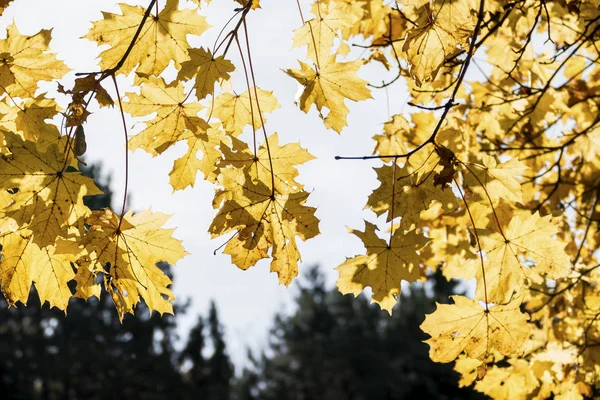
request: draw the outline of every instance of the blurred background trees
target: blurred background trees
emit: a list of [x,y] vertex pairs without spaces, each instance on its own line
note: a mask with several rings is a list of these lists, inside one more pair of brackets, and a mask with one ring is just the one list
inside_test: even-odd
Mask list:
[[[103,293],[100,299],[92,298],[87,302],[74,298],[68,306],[68,316],[59,310],[41,307],[33,288],[27,307],[9,307],[0,295],[0,392],[5,399],[122,399],[282,400],[339,399],[366,400],[409,399],[473,399],[484,398],[469,388],[458,388],[458,376],[449,364],[436,364],[429,360],[425,334],[418,328],[426,313],[433,311],[435,301],[442,302],[457,289],[456,282],[449,282],[436,272],[433,286],[415,286],[401,296],[399,309],[391,317],[362,296],[357,300],[342,295],[334,288],[328,288],[317,266],[308,269],[299,287],[294,313],[277,315],[268,334],[267,346],[258,356],[250,353],[247,365],[236,374],[228,352],[216,304],[212,303],[206,317],[201,316],[184,340],[177,335],[177,318],[185,313],[189,303],[176,303],[174,316],[151,314],[141,305],[135,316],[128,316],[120,323],[110,296]],[[105,184],[102,188],[105,194],[88,198],[88,205],[93,209],[108,207],[111,201],[111,189]],[[84,173],[98,176],[99,169],[93,166]],[[161,264],[161,268],[171,277],[171,265]]]

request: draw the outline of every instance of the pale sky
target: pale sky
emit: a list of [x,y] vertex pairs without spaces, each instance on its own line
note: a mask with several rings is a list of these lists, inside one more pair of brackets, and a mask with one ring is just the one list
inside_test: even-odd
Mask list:
[[[333,287],[337,274],[334,268],[347,258],[362,253],[364,249],[359,239],[348,233],[347,227],[364,229],[363,218],[376,223],[375,215],[363,209],[369,193],[378,185],[372,167],[380,165],[377,161],[334,161],[334,155],[369,155],[374,145],[372,137],[389,117],[385,91],[373,91],[374,99],[358,103],[347,102],[351,110],[348,120],[349,125],[341,135],[326,129],[314,109],[307,116],[293,104],[299,85],[281,69],[298,67],[296,59],[304,59],[305,49],[291,50],[293,30],[300,27],[301,23],[295,0],[261,0],[262,10],[251,12],[247,18],[258,87],[274,91],[282,107],[267,117],[268,133],[278,132],[281,143],[300,142],[316,159],[300,167],[300,180],[311,194],[307,203],[317,208],[321,235],[299,245],[303,260],[300,269],[319,263]],[[191,254],[180,261],[175,268],[174,291],[179,299],[191,298],[194,303],[182,321],[182,335],[194,324],[199,313],[206,315],[210,299],[216,300],[225,327],[228,347],[237,364],[245,361],[245,347],[262,348],[274,314],[289,307],[296,292],[294,282],[288,289],[278,284],[276,275],[269,273],[269,260],[264,260],[245,272],[231,264],[229,255],[214,252],[228,237],[211,240],[207,230],[216,212],[211,205],[214,188],[199,175],[194,188],[172,193],[168,176],[174,160],[185,152],[185,144],[171,149],[155,158],[140,150],[130,154],[129,189],[131,207],[138,212],[151,206],[154,211],[173,215],[168,226],[177,228],[174,234]],[[101,19],[101,11],[119,12],[115,0],[18,0],[0,19],[2,29],[14,19],[21,33],[31,35],[43,28],[53,28],[51,47],[75,72],[98,71],[96,57],[99,53],[95,43],[80,38],[91,26],[91,21]],[[110,173],[116,202],[120,203],[123,194],[124,176],[124,138],[118,109],[103,109],[90,117],[86,126],[87,147],[86,160],[92,163],[101,162],[106,173]],[[215,36],[238,5],[232,1],[219,0],[200,11],[213,27],[201,37],[193,37],[190,41],[193,46],[212,47]],[[406,93],[403,83],[399,82],[388,89],[391,114],[405,111]],[[383,68],[371,67],[361,69],[361,76],[377,83],[392,76],[384,74]],[[242,72],[233,74],[233,87],[239,92],[246,90]],[[233,48],[228,55],[241,72],[241,65]],[[63,82],[66,87],[71,87],[73,76],[71,72]],[[301,0],[308,20],[309,1]],[[128,86],[121,76],[121,91]],[[148,0],[126,3],[146,5]],[[128,127],[133,126],[134,120],[128,117]],[[142,126],[137,125],[132,132],[138,132]]]

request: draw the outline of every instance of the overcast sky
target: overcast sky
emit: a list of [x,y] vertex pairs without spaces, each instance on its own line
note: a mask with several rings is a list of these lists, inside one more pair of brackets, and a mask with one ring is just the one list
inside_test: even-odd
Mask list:
[[[291,50],[293,30],[302,24],[295,0],[261,0],[262,10],[251,12],[248,17],[253,58],[258,85],[261,89],[274,91],[282,107],[267,118],[268,133],[278,132],[281,143],[298,142],[317,158],[300,167],[300,180],[311,194],[307,203],[316,208],[322,235],[299,245],[303,260],[300,269],[319,263],[333,287],[337,274],[333,269],[346,259],[364,251],[361,242],[347,231],[347,227],[363,229],[363,218],[376,222],[374,213],[363,210],[367,197],[377,184],[372,167],[379,165],[377,161],[334,161],[334,155],[362,155],[371,153],[373,145],[372,137],[389,117],[385,91],[372,92],[375,99],[358,103],[347,102],[350,108],[349,125],[340,135],[326,129],[314,110],[306,115],[293,104],[298,88],[297,82],[283,73],[283,68],[297,68],[297,58],[304,59],[304,49]],[[174,215],[168,226],[177,228],[174,234],[191,254],[179,262],[175,268],[174,291],[178,299],[192,298],[192,306],[183,320],[182,332],[187,332],[199,313],[206,314],[210,298],[216,301],[225,325],[229,348],[236,362],[244,361],[246,346],[257,349],[263,344],[274,313],[288,308],[296,292],[294,283],[287,289],[278,284],[276,275],[269,273],[269,260],[264,260],[245,272],[232,265],[228,255],[212,253],[227,237],[211,240],[207,230],[215,214],[211,204],[214,188],[199,176],[195,188],[173,193],[168,178],[174,160],[186,152],[184,144],[173,148],[155,158],[140,150],[130,154],[129,186],[131,207],[138,211],[151,207],[155,211]],[[98,70],[96,58],[99,52],[95,43],[80,39],[91,26],[91,21],[102,19],[100,11],[119,12],[115,0],[18,0],[0,19],[3,28],[14,19],[21,33],[31,35],[43,28],[53,28],[51,48],[76,72]],[[124,144],[119,112],[114,109],[105,109],[91,115],[86,126],[87,147],[86,160],[92,163],[101,162],[105,172],[112,175],[111,186],[119,203],[123,195],[124,176]],[[204,36],[190,40],[193,46],[212,47],[215,36],[237,6],[233,1],[215,1],[201,11],[213,27]],[[400,112],[406,100],[406,90],[401,82],[389,88],[389,100],[392,114]],[[362,76],[379,84],[384,78],[383,69],[361,70]],[[233,75],[233,87],[239,92],[246,90],[241,72]],[[233,63],[240,65],[234,51],[230,51]],[[127,3],[145,5],[149,1],[127,1]],[[302,0],[308,18],[309,1]],[[74,78],[71,73],[64,81],[66,86]],[[126,86],[125,77],[119,81]],[[128,126],[135,122],[128,118]],[[133,132],[143,127],[138,125]]]

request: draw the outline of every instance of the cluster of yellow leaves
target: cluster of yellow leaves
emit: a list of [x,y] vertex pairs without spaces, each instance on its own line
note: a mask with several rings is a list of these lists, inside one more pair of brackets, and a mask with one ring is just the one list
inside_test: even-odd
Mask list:
[[[340,46],[332,52],[336,37],[340,39],[341,31],[359,22],[363,14],[363,10],[360,4],[352,2],[336,1],[318,1],[313,4],[313,12],[316,17],[305,22],[303,26],[294,32],[294,47],[307,46],[307,58],[311,60],[311,64],[300,61],[300,70],[287,69],[286,73],[298,81],[304,88],[299,101],[299,106],[301,110],[307,113],[314,104],[326,126],[340,133],[347,124],[347,117],[349,110],[345,103],[345,99],[356,101],[365,100],[371,98],[370,90],[366,86],[366,81],[356,75],[363,62],[362,60],[346,62],[337,60],[346,56],[349,50],[348,46]],[[325,117],[322,112],[325,107],[329,111]]]
[[[277,134],[267,135],[266,116],[280,106],[272,92],[248,85],[241,93],[234,91],[229,81],[235,68],[226,54],[238,33],[227,36],[221,46],[192,48],[188,41],[188,35],[202,35],[209,27],[198,8],[205,6],[196,0],[193,7],[183,1],[169,0],[164,2],[150,1],[147,7],[119,4],[119,13],[105,12],[84,37],[105,48],[99,55],[100,72],[77,78],[71,89],[58,84],[58,92],[71,99],[69,107],[64,111],[50,98],[38,93],[38,81],[58,81],[70,70],[48,50],[52,32],[44,30],[30,37],[21,35],[13,24],[7,27],[6,39],[0,41],[0,135],[3,141],[0,151],[1,178],[0,285],[10,304],[27,302],[33,283],[42,302],[66,310],[70,298],[100,296],[101,286],[112,296],[120,317],[133,312],[139,302],[144,301],[150,310],[172,313],[171,281],[156,264],[160,262],[174,263],[186,254],[180,242],[172,238],[172,230],[161,228],[169,217],[149,211],[136,214],[108,210],[92,211],[84,204],[84,198],[101,193],[92,180],[78,172],[78,157],[86,151],[84,126],[96,102],[99,107],[116,106],[144,126],[128,139],[128,148],[133,151],[140,149],[157,157],[179,142],[187,142],[188,151],[174,163],[169,179],[175,191],[194,185],[198,171],[210,182],[217,185],[214,203],[217,214],[209,230],[213,237],[230,234],[224,250],[239,268],[247,269],[263,258],[272,258],[271,269],[277,273],[281,283],[288,285],[298,273],[299,254],[296,240],[306,240],[320,233],[314,208],[306,205],[308,194],[297,180],[297,166],[314,158],[297,144],[280,144]],[[134,88],[116,102],[103,86],[104,79],[135,72]],[[248,11],[260,8],[260,2],[241,2],[240,27]],[[64,119],[63,131],[48,121],[61,113]],[[163,74],[170,65],[177,71],[175,80],[166,81]],[[253,151],[240,139],[244,134],[252,133]]]
[[[463,383],[495,398],[581,398],[592,395],[600,369],[600,277],[598,260],[600,201],[600,130],[598,84],[600,80],[600,9],[594,0],[519,1],[497,0],[400,0],[391,5],[385,0],[315,0],[301,26],[294,31],[292,46],[307,50],[298,68],[284,71],[303,87],[297,105],[307,114],[314,105],[325,126],[339,133],[348,125],[349,102],[371,99],[371,91],[360,70],[367,64],[389,78],[383,85],[390,92],[396,82],[406,82],[414,109],[393,115],[373,137],[378,185],[367,199],[366,210],[385,218],[386,231],[366,220],[364,230],[350,230],[363,242],[366,252],[349,258],[338,267],[340,292],[357,295],[370,286],[374,301],[391,313],[401,290],[401,282],[426,282],[430,270],[441,267],[444,277],[470,280],[475,287],[473,299],[457,295],[426,318],[421,328],[430,335],[431,358],[440,362],[455,361]],[[12,24],[0,44],[0,184],[3,190],[0,196],[0,287],[11,304],[27,301],[32,284],[42,301],[65,310],[70,297],[99,296],[101,284],[112,297],[121,317],[142,301],[157,312],[172,312],[170,281],[155,264],[163,260],[172,264],[186,254],[170,230],[162,228],[168,217],[147,210],[138,214],[89,210],[83,199],[101,191],[76,169],[91,98],[101,107],[118,105],[139,123],[127,146],[158,157],[179,142],[187,143],[187,152],[175,161],[169,178],[174,191],[194,186],[198,172],[216,187],[213,205],[217,213],[208,231],[214,238],[228,235],[223,250],[239,268],[246,269],[269,257],[281,284],[289,285],[299,270],[298,240],[313,239],[319,232],[315,209],[307,204],[309,194],[298,180],[298,166],[314,158],[297,143],[280,144],[278,135],[267,131],[267,116],[280,106],[272,91],[257,88],[250,56],[242,44],[250,13],[262,6],[258,0],[237,0],[232,30],[211,47],[191,47],[188,36],[203,34],[209,27],[200,12],[210,1],[149,1],[148,7],[119,4],[120,13],[104,13],[84,37],[104,47],[99,56],[100,72],[78,78],[71,90],[59,85],[58,92],[72,99],[66,111],[38,90],[38,82],[60,80],[69,69],[48,50],[50,30],[23,37]],[[102,85],[106,78],[135,72],[134,88],[116,102]],[[230,81],[237,71],[227,54],[238,45],[246,85],[238,91]],[[65,117],[66,134],[47,121],[60,113]],[[1,13],[11,2],[0,2]]]
[[[175,162],[169,178],[174,191],[195,185],[197,172],[201,171],[205,179],[217,185],[213,206],[219,210],[209,230],[214,238],[230,233],[224,250],[238,267],[245,270],[265,258],[272,258],[271,270],[277,273],[281,284],[288,285],[298,273],[299,254],[296,239],[306,240],[318,234],[318,219],[314,216],[315,208],[305,205],[308,195],[296,178],[298,173],[295,167],[313,158],[297,144],[280,145],[277,134],[268,135],[265,127],[266,115],[280,107],[272,92],[248,85],[241,94],[233,90],[229,81],[235,68],[226,53],[238,32],[226,37],[229,42],[213,49],[191,47],[185,38],[189,35],[201,35],[207,27],[197,8],[182,8],[178,0],[168,0],[157,16],[150,17],[137,36],[137,29],[148,9],[120,4],[122,15],[104,13],[104,19],[95,23],[86,38],[112,46],[101,53],[100,67],[105,71],[119,64],[118,73],[136,72],[135,83],[140,93],[129,93],[122,109],[133,117],[143,118],[144,128],[128,140],[130,150],[141,149],[157,157],[178,142],[185,141],[189,147],[187,153]],[[178,77],[169,84],[161,75],[172,59]],[[259,2],[242,2],[242,20],[248,10],[259,8]],[[245,133],[252,133],[253,150],[239,138]],[[121,62],[125,49],[135,42],[125,61]],[[263,141],[258,149],[257,141]]]
[[[395,81],[406,81],[411,95],[410,103],[424,110],[393,115],[374,138],[373,157],[385,163],[374,168],[380,185],[370,194],[365,207],[379,217],[385,215],[389,231],[378,234],[378,226],[366,221],[364,231],[350,230],[363,241],[367,253],[349,258],[338,267],[338,290],[357,295],[370,286],[374,301],[391,314],[401,290],[401,282],[426,282],[429,270],[441,268],[445,277],[474,281],[474,299],[453,295],[451,304],[440,304],[421,326],[429,334],[432,359],[443,363],[459,359],[455,367],[463,376],[462,382],[494,398],[579,398],[592,395],[600,365],[596,349],[600,341],[600,312],[597,250],[599,242],[597,224],[600,207],[598,102],[600,10],[596,2],[589,0],[542,3],[530,0],[517,4],[500,0],[400,0],[392,8],[378,0],[322,0],[313,2],[311,19],[295,32],[294,46],[307,46],[310,63],[300,62],[301,69],[286,71],[305,87],[298,106],[306,113],[314,103],[319,111],[329,109],[324,125],[339,132],[346,124],[347,107],[343,99],[360,100],[368,97],[363,81],[355,81],[359,64],[370,63],[394,74],[384,85],[390,93]],[[338,61],[348,57],[351,43],[366,49],[359,60]],[[344,72],[329,79],[330,70]]]
[[33,36],[22,36],[12,24],[7,31],[7,39],[1,41],[3,60],[1,82],[4,98],[1,123],[3,143],[0,160],[2,194],[1,198],[0,241],[1,248],[0,283],[3,293],[11,305],[17,302],[27,304],[33,283],[41,302],[66,310],[69,300],[73,296],[87,298],[100,295],[99,277],[103,275],[105,288],[113,295],[120,317],[129,312],[142,300],[158,312],[172,312],[170,280],[156,265],[159,261],[174,262],[186,254],[179,241],[171,238],[172,230],[160,229],[169,217],[148,211],[134,215],[130,213],[121,217],[110,210],[92,211],[84,204],[84,197],[102,193],[91,179],[84,176],[77,169],[78,162],[71,147],[70,136],[61,136],[57,127],[45,121],[58,113],[59,107],[50,99],[35,95],[38,81],[59,79],[69,70],[47,50],[51,32],[43,31]]

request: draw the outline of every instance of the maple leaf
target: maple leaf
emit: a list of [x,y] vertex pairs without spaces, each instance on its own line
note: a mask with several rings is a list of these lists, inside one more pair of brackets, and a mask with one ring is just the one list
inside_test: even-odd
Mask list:
[[400,293],[400,284],[402,280],[413,282],[420,278],[420,256],[416,251],[420,249],[427,243],[428,239],[414,231],[403,233],[399,230],[394,231],[389,244],[376,235],[377,226],[365,221],[365,231],[350,230],[351,232],[362,240],[367,250],[367,254],[348,259],[336,268],[340,274],[336,284],[342,294],[353,293],[356,297],[368,286],[373,289],[372,302],[378,303],[382,309],[387,310],[391,315],[392,309],[396,304]]
[[32,142],[25,141],[19,136],[10,132],[5,132],[5,138],[10,154],[0,156],[0,167],[3,171],[0,177],[0,188],[9,191],[10,195],[3,206],[4,213],[17,221],[21,225],[27,226],[34,231],[33,238],[34,242],[43,247],[54,243],[57,237],[66,237],[68,228],[79,222],[91,212],[83,202],[83,197],[102,193],[90,178],[84,176],[71,166],[68,157],[59,150],[55,144],[49,145],[45,152],[40,152]]
[[465,177],[465,183],[472,188],[478,186],[484,188],[486,193],[494,201],[501,199],[523,203],[522,195],[521,184],[518,178],[523,175],[524,171],[529,168],[525,164],[516,159],[512,159],[505,163],[500,164],[492,157],[484,154],[482,157],[482,164],[474,164],[468,167],[468,173]]
[[[398,155],[407,153],[406,140],[407,135],[411,130],[411,126],[404,116],[397,114],[389,121],[384,124],[384,133],[375,135],[373,139],[377,142],[373,153],[383,155]],[[384,158],[383,161],[388,162],[392,160],[389,158]]]
[[37,254],[34,253],[31,266],[34,284],[42,305],[47,301],[51,307],[55,307],[66,311],[69,300],[72,296],[71,291],[67,284],[76,276],[71,265],[77,258],[78,250],[68,252],[58,253],[55,246],[47,246],[40,249],[36,246],[32,244],[37,249]]
[[181,81],[174,85],[165,85],[163,78],[149,77],[142,85],[140,95],[134,93],[128,94],[129,101],[123,103],[123,109],[135,117],[145,116],[156,112],[156,118],[146,122],[146,128],[129,140],[130,150],[142,149],[155,156],[159,155],[171,146],[181,140],[186,140],[197,134],[205,133],[209,126],[203,119],[197,116],[200,110],[204,108],[201,104],[196,102],[186,101],[186,95]]
[[328,2],[317,2],[313,4],[313,12],[317,17],[306,21],[303,26],[294,32],[293,47],[307,46],[307,56],[318,64],[322,61],[326,61],[331,55],[331,48],[338,35],[337,32],[341,29],[350,27],[360,20],[363,14],[363,10],[360,4],[330,1]]
[[260,148],[255,158],[245,143],[233,138],[231,150],[224,149],[224,157],[222,161],[218,181],[224,189],[216,192],[213,204],[220,209],[209,229],[213,238],[231,231],[236,232],[225,247],[224,252],[231,255],[233,264],[244,270],[256,264],[258,260],[268,257],[270,251],[272,259],[270,271],[278,273],[279,282],[287,286],[298,273],[298,264],[300,257],[296,242],[296,236],[305,241],[319,234],[318,219],[314,216],[315,208],[304,205],[309,194],[301,190],[303,186],[294,180],[298,173],[295,166],[310,160],[312,156],[295,144],[279,145],[277,135],[273,133]]
[[[172,60],[178,70],[182,62],[189,59],[186,35],[199,35],[206,31],[209,27],[204,18],[198,14],[196,9],[178,10],[178,0],[167,0],[166,5],[158,15],[147,19],[131,51],[118,72],[128,74],[137,66],[136,73],[159,76]],[[107,12],[103,12],[104,19],[94,22],[93,26],[84,37],[101,45],[106,44],[112,46],[101,53],[100,69],[105,70],[115,67],[124,55],[136,33],[146,11],[143,7],[123,4],[119,4],[122,15]]]
[[88,249],[92,262],[99,268],[107,268],[107,277],[105,281],[105,288],[112,296],[121,319],[128,313],[133,313],[137,303],[143,299],[151,312],[156,309],[160,314],[173,312],[171,301],[175,298],[168,287],[172,281],[155,265],[162,261],[173,265],[187,254],[180,241],[172,238],[173,229],[161,228],[170,217],[160,213],[153,213],[149,210],[134,215],[131,211],[121,218],[113,212],[107,209],[94,213],[86,222],[91,226],[84,239],[84,243]]
[[[418,224],[420,220],[420,213],[430,207],[433,202],[439,202],[445,210],[449,211],[457,208],[456,198],[450,190],[444,190],[434,185],[433,174],[428,174],[420,180],[410,172],[408,166],[398,168],[395,174],[396,180],[394,184],[393,179],[393,166],[384,165],[380,168],[375,168],[380,184],[368,198],[367,206],[379,216],[388,211],[387,220],[388,222],[397,217],[402,217],[400,225],[401,229],[408,229],[414,224]],[[392,213],[392,200],[393,198],[394,204]]]
[[[196,180],[197,171],[202,171],[206,180],[210,182],[215,182],[217,178],[217,164],[221,157],[221,153],[217,147],[223,142],[227,142],[228,139],[224,131],[216,126],[213,126],[204,133],[194,134],[187,139],[188,147],[188,151],[174,162],[173,168],[169,175],[170,179],[170,183],[174,190],[182,190],[189,186],[193,187]],[[197,157],[200,153],[202,154],[201,160]]]
[[509,366],[505,368],[492,367],[486,374],[485,377],[476,383],[476,390],[486,394],[493,398],[502,398],[527,399],[529,394],[533,392],[539,385],[538,379],[536,379],[535,374],[527,360],[508,360]]
[[[518,293],[526,282],[533,283],[542,283],[545,277],[555,279],[565,275],[571,270],[571,261],[564,249],[566,245],[554,237],[558,231],[558,227],[552,223],[552,216],[540,217],[538,212],[531,214],[526,211],[517,214],[511,219],[509,225],[503,230],[503,234],[497,233],[486,235],[480,234],[481,247],[485,254],[484,273],[481,269],[480,259],[470,261],[454,271],[455,276],[470,279],[476,276],[478,281],[476,297],[482,299],[486,298],[486,286],[488,302],[504,303],[512,297],[514,292]],[[536,266],[530,265],[532,261]],[[486,284],[482,283],[485,278]]]
[[280,107],[279,103],[273,93],[269,91],[262,90],[258,88],[252,88],[241,94],[223,93],[215,98],[213,114],[220,119],[225,130],[232,135],[236,136],[242,133],[245,126],[250,125],[255,129],[261,128],[266,120],[265,113],[269,113]]
[[430,347],[430,358],[437,362],[451,362],[464,351],[468,357],[483,360],[493,351],[509,356],[519,354],[525,341],[529,337],[530,328],[527,323],[529,316],[519,310],[521,299],[517,298],[505,305],[497,305],[487,309],[481,306],[477,301],[456,295],[450,297],[455,304],[444,304],[436,303],[436,310],[431,314],[426,315],[425,319],[420,328],[432,337],[426,341]]
[[66,65],[53,56],[46,53],[49,49],[48,45],[51,39],[51,30],[43,30],[32,36],[23,36],[18,31],[16,25],[12,24],[7,27],[7,38],[0,41],[0,94],[7,93],[12,97],[33,98],[39,81],[49,81],[60,78],[69,71]]
[[418,86],[426,82],[431,82],[435,79],[439,69],[447,57],[457,52],[457,47],[465,45],[473,30],[475,20],[470,11],[477,8],[472,5],[470,0],[443,2],[439,9],[432,9],[429,3],[424,4],[418,11],[419,19],[416,23],[417,27],[409,30],[402,49],[407,54],[407,59],[411,65],[410,73]]
[[295,79],[305,87],[300,99],[299,107],[307,114],[314,103],[320,114],[324,108],[329,109],[329,114],[324,118],[325,126],[334,130],[339,133],[347,124],[346,118],[349,111],[343,100],[348,99],[355,101],[364,100],[372,98],[369,90],[366,86],[367,82],[357,76],[357,72],[364,62],[360,60],[349,62],[336,62],[336,55],[321,61],[321,65],[316,70],[299,60],[301,70],[286,70],[287,74]]
[[4,102],[0,102],[0,113],[4,113],[0,120],[0,125],[12,132],[18,133],[26,140],[34,142],[41,151],[46,148],[49,143],[56,143],[59,139],[60,133],[56,126],[45,121],[53,118],[58,112],[58,106],[55,101],[44,97],[44,95],[40,95],[35,98],[27,98],[17,107],[12,106]]
[[214,93],[214,86],[218,81],[231,79],[229,73],[235,70],[234,65],[223,56],[214,57],[210,50],[205,50],[203,47],[198,49],[189,49],[190,60],[181,63],[181,69],[178,75],[178,80],[195,78],[194,87],[196,90],[196,95],[199,99],[203,99],[208,95]]
[[[74,278],[75,274],[70,263],[77,258],[77,250],[58,254],[56,246],[48,246],[41,248],[34,243],[31,230],[23,229],[13,231],[9,228],[0,238],[2,256],[0,263],[0,283],[4,294],[10,305],[14,305],[18,300],[25,305],[28,300],[32,283],[35,285],[38,296],[42,305],[47,301],[51,307],[56,307],[65,311],[72,294],[67,284]],[[5,224],[6,229],[10,224]]]
[[0,263],[0,282],[3,293],[7,300],[9,305],[14,305],[18,301],[26,305],[28,300],[31,286],[33,282],[33,275],[31,269],[34,260],[35,250],[35,245],[31,243],[31,239],[30,232],[24,231],[20,233],[11,233],[3,235],[0,239],[0,243],[2,246],[2,257]]
[[87,251],[84,249],[81,256],[74,262],[77,267],[77,271],[74,279],[76,283],[76,291],[72,296],[86,300],[94,296],[100,299],[102,287],[97,281],[98,279],[98,273],[104,272],[104,269],[93,263]]

